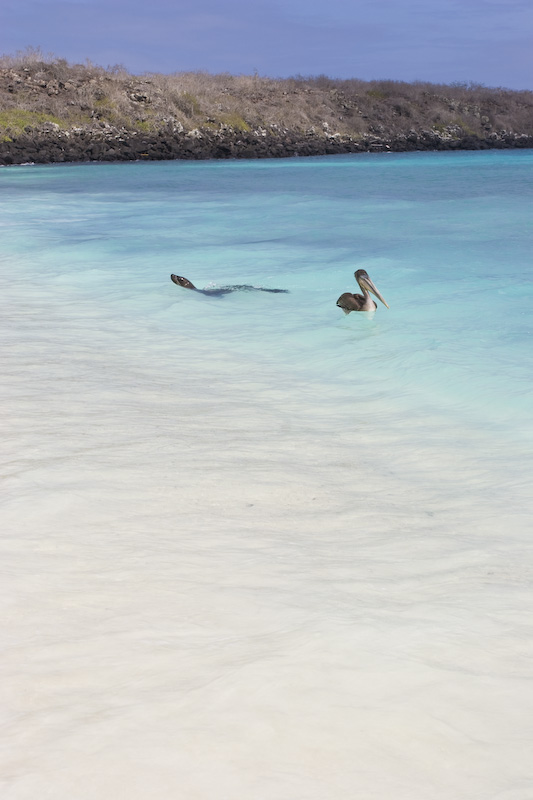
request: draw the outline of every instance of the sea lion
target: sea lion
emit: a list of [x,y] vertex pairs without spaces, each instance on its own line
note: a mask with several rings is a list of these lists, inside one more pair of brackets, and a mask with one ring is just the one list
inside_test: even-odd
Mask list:
[[169,275],[174,284],[203,294],[209,296],[222,296],[237,291],[259,291],[273,293],[288,293],[288,290],[282,289],[272,289],[247,285],[236,285],[199,289],[187,278],[173,274]]

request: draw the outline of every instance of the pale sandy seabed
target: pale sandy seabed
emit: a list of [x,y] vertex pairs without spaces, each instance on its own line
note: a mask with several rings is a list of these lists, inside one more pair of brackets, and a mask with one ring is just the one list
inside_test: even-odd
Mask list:
[[533,797],[531,629],[531,495],[529,477],[510,462],[502,444],[429,416],[390,426],[371,399],[356,408],[328,395],[328,388],[241,356],[225,354],[221,342],[201,354],[155,325],[112,320],[94,309],[81,315],[37,297],[24,316],[18,307],[16,337],[5,333],[3,450],[6,469],[2,506],[2,797],[6,800],[196,800],[245,798],[251,800],[371,800],[528,800]]

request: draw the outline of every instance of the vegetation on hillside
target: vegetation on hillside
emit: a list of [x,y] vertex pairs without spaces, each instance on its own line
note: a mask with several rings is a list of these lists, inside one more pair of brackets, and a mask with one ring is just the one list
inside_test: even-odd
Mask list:
[[371,135],[391,137],[423,129],[447,135],[485,137],[493,130],[533,136],[533,92],[490,88],[469,84],[439,85],[421,82],[407,83],[391,80],[372,81],[331,79],[325,76],[281,79],[225,74],[192,73],[131,75],[122,67],[101,68],[90,63],[72,65],[62,58],[44,57],[39,50],[29,50],[18,55],[0,57],[0,139],[7,140],[50,122],[65,130],[102,123],[125,130],[142,132],[208,130],[230,128],[235,131],[259,131],[274,132],[279,129],[330,136],[337,134],[356,138]]

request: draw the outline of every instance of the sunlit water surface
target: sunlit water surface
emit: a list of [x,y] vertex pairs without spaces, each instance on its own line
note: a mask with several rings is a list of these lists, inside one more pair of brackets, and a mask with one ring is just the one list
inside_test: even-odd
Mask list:
[[[2,797],[17,800],[211,799],[292,800],[530,799],[533,782],[532,602],[531,534],[533,461],[531,212],[533,152],[387,154],[272,161],[31,166],[0,170],[3,430],[2,559]],[[334,301],[344,291],[356,291],[353,271],[365,268],[391,307],[345,317]],[[288,294],[240,292],[213,299],[173,285],[170,272],[186,276],[199,287],[234,283],[288,289]]]

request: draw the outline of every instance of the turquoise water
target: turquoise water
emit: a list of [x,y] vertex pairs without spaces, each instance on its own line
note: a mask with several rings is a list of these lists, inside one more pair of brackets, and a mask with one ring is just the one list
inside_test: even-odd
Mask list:
[[[183,342],[188,352],[212,359],[232,355],[257,372],[267,367],[278,372],[290,398],[291,375],[312,384],[332,402],[353,403],[357,426],[357,402],[372,401],[382,414],[441,415],[443,423],[464,424],[518,447],[531,435],[532,345],[531,210],[533,154],[514,152],[374,155],[264,161],[22,167],[1,172],[4,280],[22,287],[27,305],[46,288],[53,306],[76,305],[76,315],[95,312],[160,329]],[[334,302],[343,291],[356,291],[353,271],[365,267],[390,305],[371,315],[343,315]],[[218,299],[194,295],[169,283],[170,271],[187,276],[198,286],[247,283],[289,289],[289,295],[235,294]]]
[[[1,550],[5,574],[0,590],[8,607],[0,632],[4,656],[0,674],[9,707],[1,756],[5,798],[74,797],[78,800],[167,797],[337,800],[341,797],[447,800],[452,797],[530,798],[531,772],[531,545],[533,422],[531,217],[533,151],[382,154],[287,160],[25,166],[0,169],[2,444]],[[335,304],[340,293],[356,290],[353,272],[365,268],[391,308],[345,316]],[[210,298],[172,284],[170,273],[182,274],[199,286],[241,284],[287,289],[289,294],[239,293]]]

